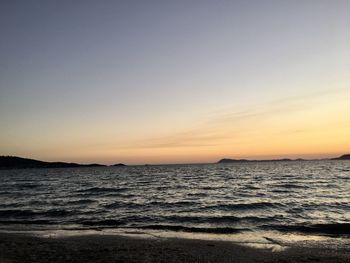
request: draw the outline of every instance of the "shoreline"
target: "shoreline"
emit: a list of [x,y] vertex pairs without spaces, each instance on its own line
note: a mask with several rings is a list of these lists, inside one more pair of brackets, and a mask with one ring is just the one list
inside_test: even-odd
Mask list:
[[343,246],[331,246],[324,242],[292,242],[288,245],[281,243],[277,240],[266,238],[267,242],[274,243],[273,246],[259,246],[259,242],[250,244],[238,236],[236,240],[195,238],[175,236],[161,236],[143,232],[117,233],[94,231],[85,232],[45,232],[41,233],[19,232],[0,232],[0,263],[31,262],[52,262],[56,263],[67,262],[103,262],[107,263],[138,262],[248,262],[350,262],[350,250]]

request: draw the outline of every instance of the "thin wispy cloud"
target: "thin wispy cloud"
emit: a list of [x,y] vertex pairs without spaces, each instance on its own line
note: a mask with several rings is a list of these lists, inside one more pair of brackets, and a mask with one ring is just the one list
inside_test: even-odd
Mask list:
[[[195,128],[172,134],[168,134],[161,137],[154,138],[150,137],[138,142],[133,142],[126,148],[177,148],[196,147],[200,148],[221,146],[226,144],[229,139],[234,144],[235,141],[243,141],[253,133],[256,133],[256,129],[264,128],[264,125],[270,125],[269,119],[274,118],[278,118],[284,121],[289,116],[297,113],[301,114],[323,106],[324,100],[334,100],[339,95],[343,95],[343,101],[350,95],[346,89],[337,89],[335,90],[326,90],[315,93],[279,99],[247,109],[230,112],[229,108],[224,110],[207,114],[204,121],[195,123]],[[274,134],[284,135],[299,134],[311,131],[309,127],[285,128],[285,130],[282,126],[280,130],[273,131]],[[321,124],[311,129],[319,129],[324,126]],[[310,100],[314,101],[318,103],[311,103]],[[346,125],[346,122],[341,123]]]

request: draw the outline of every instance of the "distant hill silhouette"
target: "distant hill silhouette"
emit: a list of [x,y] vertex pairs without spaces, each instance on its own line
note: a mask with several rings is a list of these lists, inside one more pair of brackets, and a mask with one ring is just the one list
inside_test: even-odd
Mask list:
[[278,159],[264,160],[256,160],[238,159],[231,159],[225,158],[220,160],[219,159],[218,163],[234,163],[251,162],[274,162],[291,161],[304,161],[304,159],[300,159],[300,158],[295,160],[286,158],[282,159]]
[[[304,159],[299,158],[297,159],[290,159],[286,158],[282,159],[261,160],[256,160],[238,159],[233,159],[225,158],[220,160],[216,163],[231,163],[254,162],[273,162],[292,161],[307,161]],[[346,154],[339,157],[330,159],[318,159],[321,160],[350,160],[350,154]]]
[[111,165],[117,167],[121,167],[126,166],[126,165],[122,163],[118,163],[118,164]]
[[0,156],[0,169],[14,169],[35,168],[58,168],[79,167],[88,167],[103,166],[105,165],[97,164],[80,164],[76,163],[54,162],[48,162],[31,159],[12,156]]
[[332,159],[335,160],[350,160],[350,154],[346,154],[339,157],[335,158]]
[[[14,169],[37,168],[58,168],[81,167],[104,167],[107,165],[96,164],[98,163],[86,164],[73,163],[59,162],[48,162],[26,158],[19,157],[13,156],[0,156],[0,169]],[[304,159],[299,158],[297,159],[290,159],[286,158],[282,159],[260,160],[236,159],[223,158],[216,163],[233,163],[256,162],[278,162],[301,161],[307,161]],[[330,159],[331,160],[350,160],[350,154],[345,154],[339,157]],[[127,165],[122,163],[118,163],[111,166],[118,167],[122,167]],[[327,160],[326,158],[322,160]]]

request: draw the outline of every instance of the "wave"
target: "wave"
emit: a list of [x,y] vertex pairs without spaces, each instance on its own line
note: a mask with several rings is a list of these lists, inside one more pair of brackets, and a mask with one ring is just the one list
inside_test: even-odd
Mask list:
[[291,191],[289,190],[273,189],[271,190],[270,191],[270,192],[275,193],[286,193],[291,194]]
[[63,217],[68,215],[71,214],[71,211],[64,210],[58,209],[53,209],[46,211],[40,211],[26,210],[13,209],[9,210],[0,210],[0,218],[28,218],[41,216],[44,217]]
[[0,196],[5,195],[3,196],[8,196],[15,195],[13,191],[12,190],[10,191],[5,191],[1,190],[0,192]]
[[124,207],[131,208],[135,208],[152,207],[171,208],[186,207],[199,205],[199,203],[190,201],[167,202],[152,201],[153,202],[144,203],[124,202],[116,202],[104,205],[103,207],[106,208],[111,209],[126,208]]
[[181,232],[202,233],[225,234],[231,234],[240,232],[248,229],[239,229],[228,227],[211,228],[201,227],[190,227],[175,225],[146,225],[148,226],[144,226],[136,227],[142,229],[159,230],[170,231]]
[[0,204],[0,208],[13,208],[20,207],[23,205],[19,203],[12,203],[6,204],[6,203],[4,204]]
[[17,224],[26,225],[47,225],[56,224],[56,222],[54,222],[47,220],[0,220],[0,224],[9,225],[19,225]]
[[140,204],[131,202],[114,202],[109,204],[103,205],[104,208],[111,209],[118,209],[123,208],[132,209],[145,207],[145,205],[144,204]]
[[117,188],[99,187],[90,187],[92,188],[82,189],[75,192],[82,193],[102,193],[119,192],[123,192],[128,190],[128,188]]
[[79,222],[80,224],[88,226],[109,226],[114,227],[123,225],[126,222],[117,220],[109,219],[105,219],[107,220],[90,220],[92,221],[87,220]]
[[79,200],[75,200],[69,201],[66,203],[72,205],[87,204],[95,203],[97,202],[96,200],[88,199],[81,199]]
[[265,226],[265,228],[270,228],[275,229],[282,232],[291,232],[310,233],[317,234],[338,235],[350,235],[350,223],[333,223],[329,224],[321,224],[299,225],[287,225],[279,226],[281,225],[275,226],[271,225],[269,226]]
[[201,223],[222,224],[227,223],[227,224],[245,221],[258,222],[270,221],[276,219],[276,216],[272,217],[268,217],[248,216],[244,217],[230,216],[229,215],[225,216],[182,216],[173,215],[169,216],[164,216],[161,218],[157,219],[157,221],[166,221],[178,223]]
[[283,184],[274,184],[273,187],[278,187],[290,189],[293,188],[306,189],[310,187],[306,185],[295,184],[291,183],[285,183]]
[[28,184],[16,184],[14,188],[17,189],[22,190],[29,189],[33,189],[38,188],[42,186],[42,184],[34,184],[30,183]]
[[282,206],[284,205],[280,203],[266,202],[255,202],[251,203],[247,203],[229,204],[222,204],[210,206],[202,207],[205,209],[211,209],[230,210],[249,210],[260,209],[277,208]]
[[169,201],[165,202],[159,201],[153,201],[151,202],[145,203],[145,205],[156,206],[165,208],[180,207],[197,206],[201,203],[198,202],[192,201],[172,201],[174,202]]
[[188,193],[187,196],[204,197],[208,196],[208,193],[204,192],[195,192],[193,193]]
[[29,217],[37,215],[37,213],[31,210],[22,210],[12,209],[10,210],[0,210],[0,218],[17,217]]
[[260,187],[252,185],[246,185],[245,187],[246,189],[250,189],[255,190],[260,189]]
[[131,226],[137,227],[140,225],[145,225],[142,227],[149,227],[148,224],[163,224],[171,224],[175,224],[177,228],[180,225],[185,228],[189,225],[204,224],[211,224],[216,225],[225,224],[230,225],[234,223],[245,221],[256,222],[264,222],[272,220],[274,218],[265,218],[252,216],[242,217],[229,216],[211,217],[182,216],[172,215],[167,216],[129,216],[123,217],[116,219],[101,219],[103,220],[97,218],[93,219],[79,220],[73,223],[85,225],[98,226],[107,226],[111,227],[122,226]]

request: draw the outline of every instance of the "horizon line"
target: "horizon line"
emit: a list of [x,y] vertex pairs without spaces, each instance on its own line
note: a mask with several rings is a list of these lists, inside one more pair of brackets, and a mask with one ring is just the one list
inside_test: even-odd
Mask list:
[[19,156],[11,155],[0,155],[0,159],[2,157],[13,157],[38,161],[50,163],[72,163],[82,165],[89,165],[93,164],[105,166],[113,166],[119,164],[123,164],[129,166],[136,166],[159,165],[180,165],[211,164],[215,164],[222,160],[233,160],[237,162],[258,162],[279,161],[283,160],[290,161],[299,161],[297,160],[303,161],[326,160],[331,160],[335,158],[338,158],[342,156],[347,155],[346,153],[339,156],[330,157],[326,158],[303,158],[299,157],[295,158],[284,157],[280,157],[269,159],[256,159],[238,158],[224,157],[212,162],[195,162],[161,163],[147,163],[129,164],[122,162],[116,162],[111,164],[107,164],[95,162],[86,162],[80,163],[82,162],[60,161],[47,161],[39,159]]

